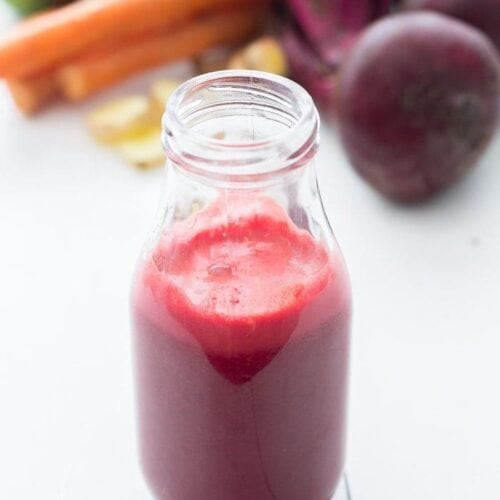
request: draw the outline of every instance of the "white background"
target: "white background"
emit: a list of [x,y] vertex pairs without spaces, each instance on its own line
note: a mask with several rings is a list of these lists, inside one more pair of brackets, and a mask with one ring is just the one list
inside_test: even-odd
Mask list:
[[[159,72],[138,79],[81,106],[57,106],[30,121],[17,114],[4,86],[0,87],[0,498],[7,500],[144,500],[149,498],[136,465],[128,310],[128,291],[135,260],[151,226],[163,180],[162,171],[138,172],[92,141],[82,123],[87,110],[111,96],[144,89]],[[406,207],[388,203],[366,186],[346,163],[333,130],[324,126],[317,170],[327,211],[347,261],[352,279],[355,303],[353,367],[348,468],[354,500],[497,500],[500,495],[500,143],[499,137],[476,169],[464,181],[426,205]],[[1,5],[0,25],[8,26],[7,10]]]

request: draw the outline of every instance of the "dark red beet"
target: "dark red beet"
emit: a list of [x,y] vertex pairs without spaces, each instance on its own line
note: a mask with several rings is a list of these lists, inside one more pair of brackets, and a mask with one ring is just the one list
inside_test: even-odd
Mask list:
[[294,79],[308,90],[317,105],[326,116],[334,116],[336,108],[337,67],[330,67],[321,60],[306,43],[297,31],[290,27],[282,32],[281,38],[281,42],[287,56],[291,73]]
[[500,0],[409,0],[407,4],[407,9],[411,10],[415,9],[420,10],[424,9],[436,11],[462,20],[476,27],[486,33],[500,49]]
[[500,72],[497,53],[492,43],[479,31],[461,22],[436,13],[421,12],[391,16],[372,25],[359,40],[344,63],[338,85],[338,113],[341,138],[352,164],[367,181],[387,196],[402,200],[420,200],[451,184],[473,165],[490,141],[497,121]]
[[364,28],[376,19],[387,14],[401,4],[399,0],[286,0],[290,15],[288,25],[283,29],[281,39],[288,58],[291,76],[311,93],[316,103],[327,116],[333,116],[336,108],[336,93],[337,75],[339,67]]
[[397,4],[397,0],[286,0],[287,5],[303,34],[304,38],[324,64],[328,66],[335,66],[340,63],[345,53],[345,48],[356,35],[367,25],[379,17],[387,14],[393,6]]

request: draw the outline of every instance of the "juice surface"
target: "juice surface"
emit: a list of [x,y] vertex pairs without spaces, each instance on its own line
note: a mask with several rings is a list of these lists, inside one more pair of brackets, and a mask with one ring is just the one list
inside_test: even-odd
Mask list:
[[185,221],[177,223],[158,243],[138,271],[133,297],[138,381],[139,419],[143,469],[156,498],[170,500],[326,500],[333,494],[343,468],[349,340],[350,296],[342,260],[332,254],[305,231],[297,228],[278,204],[270,198],[232,195],[218,200]]

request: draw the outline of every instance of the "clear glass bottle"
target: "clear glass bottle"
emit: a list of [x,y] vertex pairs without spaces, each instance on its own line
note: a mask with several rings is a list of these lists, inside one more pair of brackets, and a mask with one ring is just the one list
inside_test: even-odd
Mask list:
[[140,260],[132,291],[141,462],[146,479],[157,500],[328,500],[338,486],[344,468],[350,328],[350,289],[344,262],[325,215],[318,190],[313,161],[318,145],[318,114],[308,93],[294,82],[281,77],[250,71],[226,71],[203,75],[185,82],[171,97],[164,119],[163,139],[168,159],[165,196],[159,223]]

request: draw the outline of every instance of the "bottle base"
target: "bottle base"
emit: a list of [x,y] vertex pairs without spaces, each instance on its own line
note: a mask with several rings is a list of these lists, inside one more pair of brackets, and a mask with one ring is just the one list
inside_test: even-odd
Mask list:
[[339,484],[336,493],[328,500],[353,500],[352,496],[351,495],[347,475],[344,474]]
[[[344,474],[339,483],[337,490],[334,495],[327,500],[354,500],[351,494],[348,480],[347,475]],[[148,496],[148,500],[154,500],[154,496],[151,492]]]

